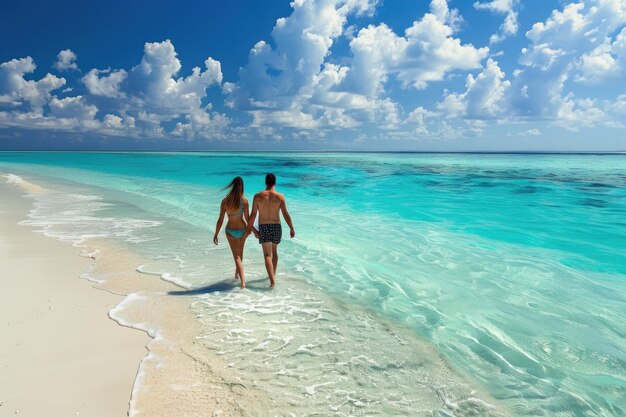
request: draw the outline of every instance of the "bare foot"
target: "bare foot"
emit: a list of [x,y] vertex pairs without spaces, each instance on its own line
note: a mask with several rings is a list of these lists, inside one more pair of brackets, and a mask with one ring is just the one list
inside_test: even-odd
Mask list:
[[239,278],[239,276],[237,272],[236,273],[235,271],[234,280],[238,280]]
[[275,286],[275,281],[271,279],[270,280],[270,288],[274,288]]

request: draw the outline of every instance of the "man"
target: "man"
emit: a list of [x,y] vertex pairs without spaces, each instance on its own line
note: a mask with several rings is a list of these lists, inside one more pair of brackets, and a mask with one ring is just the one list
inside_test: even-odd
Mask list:
[[[275,277],[278,260],[277,248],[282,236],[282,230],[279,212],[281,212],[290,229],[290,237],[295,238],[295,230],[293,226],[291,218],[286,207],[286,203],[284,195],[275,191],[276,176],[272,173],[267,173],[265,181],[266,189],[254,195],[252,208],[246,232],[246,236],[254,230],[262,246],[266,267],[270,281],[270,287],[275,287]],[[258,213],[259,217],[259,226],[258,235],[254,227],[254,222]]]

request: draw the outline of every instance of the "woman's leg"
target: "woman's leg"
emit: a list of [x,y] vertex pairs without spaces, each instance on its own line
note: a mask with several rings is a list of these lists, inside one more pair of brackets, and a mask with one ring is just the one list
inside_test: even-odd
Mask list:
[[245,288],[245,282],[243,268],[243,255],[245,244],[246,239],[242,237],[242,238],[237,239],[238,243],[238,253],[241,265],[241,272],[239,276],[241,281],[242,287],[243,288]]
[[[237,239],[239,243],[238,253],[242,261],[243,261],[243,250],[245,246],[245,240],[247,239],[242,238],[238,238],[240,239]],[[234,280],[236,280],[240,279],[239,273],[237,269],[235,271]]]
[[225,234],[229,243],[230,247],[235,263],[236,271],[236,275],[239,275],[241,282],[241,287],[245,288],[244,274],[243,269],[242,261],[240,253],[239,244],[239,239],[235,238],[228,233]]

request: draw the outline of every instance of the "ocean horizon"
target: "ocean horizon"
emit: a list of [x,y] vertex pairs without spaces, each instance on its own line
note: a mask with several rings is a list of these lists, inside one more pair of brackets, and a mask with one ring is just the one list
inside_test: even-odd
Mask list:
[[138,149],[120,150],[122,149],[101,150],[79,149],[48,149],[34,150],[30,149],[18,150],[10,150],[0,150],[0,153],[153,153],[157,154],[194,153],[242,154],[249,153],[265,153],[269,154],[292,153],[309,153],[314,154],[318,153],[323,154],[331,153],[344,154],[450,154],[505,155],[615,155],[626,154],[626,150],[616,150],[614,151],[606,150],[573,151],[555,150],[522,150],[518,151],[510,150],[474,150],[466,151],[460,150],[456,151],[424,150],[367,150],[303,149],[291,150],[287,149],[281,150],[224,150],[215,149],[199,150],[154,150],[148,149],[144,150]]
[[[208,354],[218,356],[243,383],[268,394],[272,416],[289,411],[294,415],[521,416],[619,416],[626,412],[626,161],[621,152],[521,152],[171,151],[61,151],[0,152],[0,173],[38,184],[49,192],[33,195],[36,204],[25,222],[56,238],[81,245],[94,239],[111,240],[143,260],[135,268],[145,275],[175,283],[193,311],[198,341]],[[276,173],[278,191],[285,193],[298,235],[293,240],[283,235],[276,290],[269,290],[258,243],[252,236],[247,242],[244,260],[249,289],[240,291],[233,282],[234,265],[224,237],[217,247],[211,241],[223,188],[235,175],[243,176],[247,198],[262,189],[265,172]]]

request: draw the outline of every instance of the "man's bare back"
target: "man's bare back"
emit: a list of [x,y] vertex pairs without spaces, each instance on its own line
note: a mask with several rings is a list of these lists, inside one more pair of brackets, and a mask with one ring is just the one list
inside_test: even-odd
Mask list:
[[[259,239],[259,243],[262,244],[266,267],[270,281],[271,288],[275,286],[275,276],[278,259],[277,247],[281,240],[282,236],[282,228],[280,218],[281,212],[284,219],[290,228],[290,238],[295,237],[295,232],[289,212],[287,211],[286,202],[284,195],[275,191],[274,187],[277,178],[271,173],[266,176],[266,189],[256,194],[252,204],[252,211],[250,215],[246,236],[254,230],[255,234]],[[253,226],[257,214],[259,218],[259,228],[258,233]]]
[[259,225],[264,224],[276,224],[280,223],[280,209],[285,202],[285,198],[283,194],[277,192],[273,189],[265,190],[258,193],[254,196],[254,203],[258,211],[259,221]]

